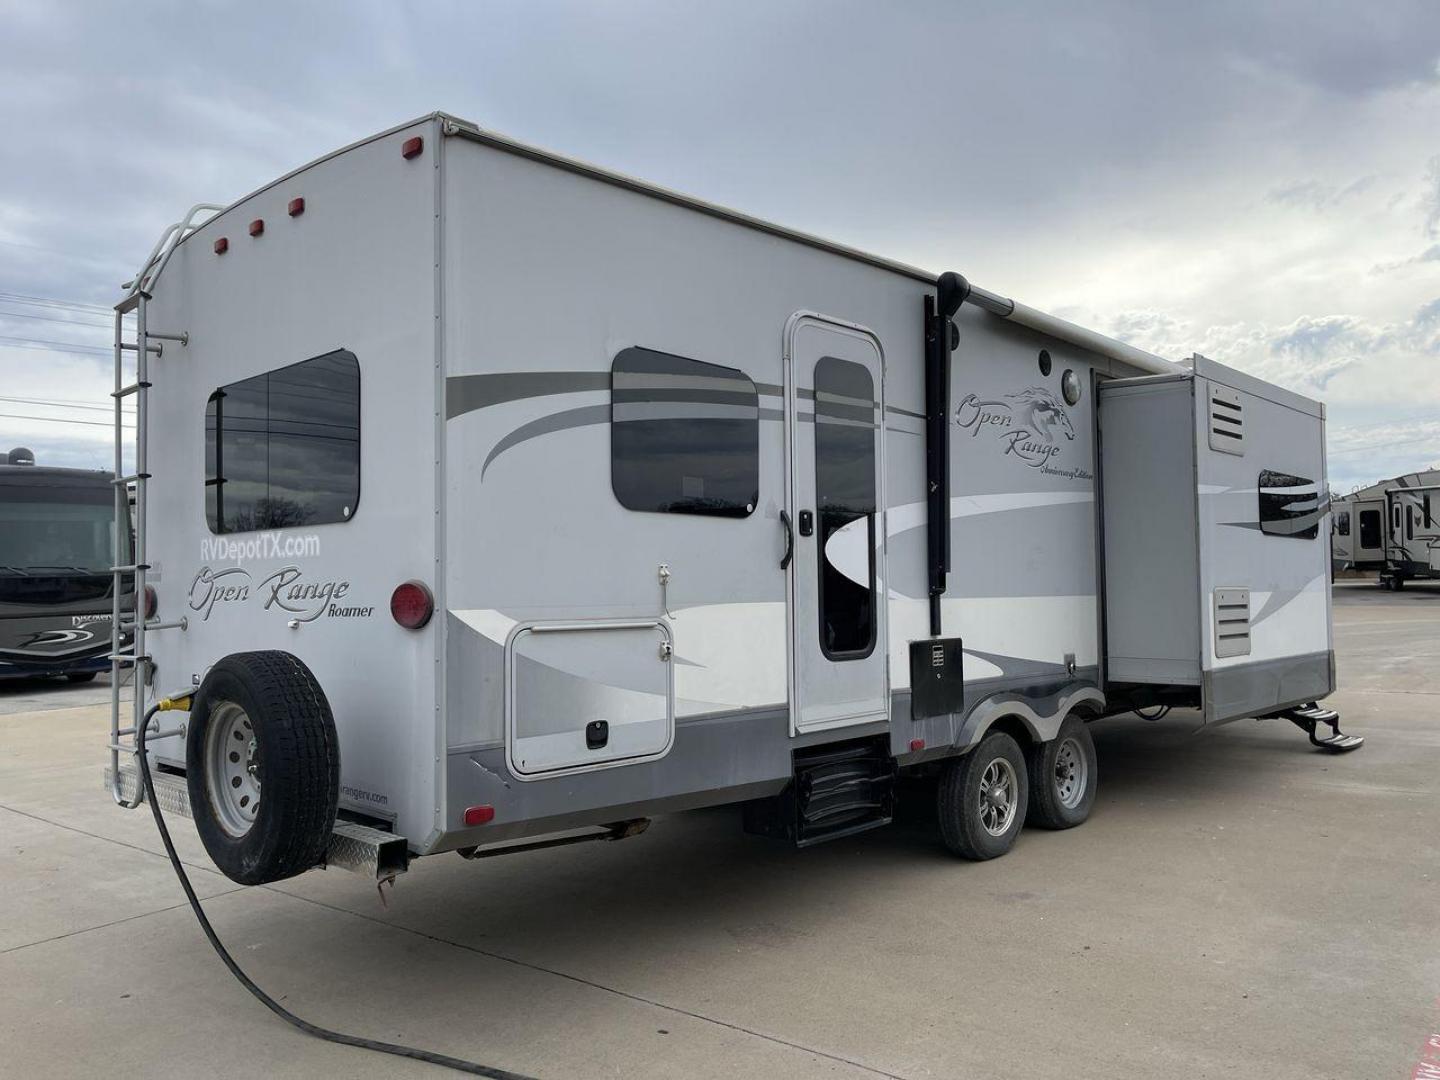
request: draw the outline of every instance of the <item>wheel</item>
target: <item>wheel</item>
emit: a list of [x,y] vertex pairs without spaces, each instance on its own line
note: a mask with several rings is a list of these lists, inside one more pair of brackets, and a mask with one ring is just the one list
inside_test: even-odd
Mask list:
[[97,676],[99,672],[73,672],[65,674],[68,681],[79,684],[92,682]]
[[256,885],[292,877],[318,864],[324,856],[335,819],[339,785],[339,748],[333,717],[325,695],[310,670],[295,656],[278,650],[227,655],[210,670],[195,697],[187,730],[187,781],[193,818],[208,854],[226,876],[240,884]]
[[985,860],[1005,854],[1013,845],[1024,823],[1028,783],[1023,754],[1015,739],[1002,732],[992,732],[970,753],[948,763],[939,785],[937,804],[941,833],[945,846],[954,854],[971,860]]
[[1093,806],[1098,776],[1094,744],[1087,726],[1081,718],[1072,714],[1063,722],[1055,739],[1029,748],[1026,754],[1029,778],[1029,804],[1027,823],[1049,829],[1071,828],[1087,819]]

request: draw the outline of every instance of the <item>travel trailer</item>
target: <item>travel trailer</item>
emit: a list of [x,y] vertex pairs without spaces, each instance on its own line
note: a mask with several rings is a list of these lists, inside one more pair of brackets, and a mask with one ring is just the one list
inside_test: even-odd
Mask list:
[[[111,669],[112,621],[118,610],[128,617],[134,606],[133,575],[122,575],[117,583],[111,566],[129,561],[130,536],[128,506],[118,502],[110,474],[98,471],[38,466],[31,451],[17,447],[0,460],[0,679],[61,677],[84,683]],[[120,645],[129,645],[129,633],[121,631]]]
[[1440,578],[1440,469],[1409,474],[1372,485],[1334,501],[1332,549],[1334,566],[1340,570],[1377,570],[1377,582],[1386,589],[1400,589],[1407,580]]
[[1317,703],[1333,690],[1323,406],[1199,356],[1176,364],[967,283],[847,248],[515,142],[437,113],[335,152],[226,207],[200,205],[162,237],[116,310],[116,400],[137,400],[136,534],[135,577],[159,602],[114,664],[139,668],[134,719],[112,716],[111,791],[126,806],[144,797],[132,754],[144,733],[158,801],[193,817],[212,859],[234,881],[257,883],[336,863],[391,878],[417,856],[453,851],[469,857],[639,833],[654,813],[741,803],[747,829],[804,846],[890,821],[898,774],[935,774],[940,831],[950,850],[973,859],[1004,854],[1025,825],[1071,827],[1089,814],[1098,777],[1088,723],[1125,710],[1194,707],[1210,725],[1245,717],[1288,717],[1331,750],[1358,746]]

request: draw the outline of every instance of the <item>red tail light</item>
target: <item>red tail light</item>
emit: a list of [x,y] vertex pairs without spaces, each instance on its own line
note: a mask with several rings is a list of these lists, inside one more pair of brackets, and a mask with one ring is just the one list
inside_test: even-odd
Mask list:
[[424,627],[432,616],[434,608],[433,594],[423,583],[411,580],[397,586],[392,594],[390,605],[392,615],[398,624],[409,629],[418,629]]
[[155,618],[158,611],[158,596],[154,587],[147,584],[144,589],[144,617],[147,621]]
[[423,152],[423,137],[416,136],[405,141],[402,145],[402,157],[408,160],[418,156]]
[[466,808],[463,817],[464,824],[471,827],[488,823],[494,819],[495,813],[494,807],[490,805],[480,805]]
[[214,253],[218,255],[224,254],[228,249],[228,238],[222,236],[216,239],[213,246]]
[[305,207],[305,201],[303,197],[297,197],[289,201],[287,211],[290,216],[294,217],[304,213]]
[[263,219],[254,219],[249,226],[249,235],[252,237],[257,237],[263,234],[264,230],[264,223]]

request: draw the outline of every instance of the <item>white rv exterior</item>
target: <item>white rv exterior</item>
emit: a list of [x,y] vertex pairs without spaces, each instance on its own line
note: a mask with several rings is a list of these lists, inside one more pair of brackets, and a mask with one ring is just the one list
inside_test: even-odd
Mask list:
[[[1054,740],[1063,723],[1156,703],[1202,706],[1209,721],[1278,713],[1331,692],[1323,407],[1208,361],[1173,364],[975,288],[959,307],[939,397],[927,381],[927,341],[936,277],[525,147],[438,113],[356,144],[276,181],[190,230],[144,287],[149,325],[189,335],[149,361],[148,575],[163,619],[187,625],[147,635],[148,699],[200,685],[222,656],[279,649],[304,661],[328,699],[340,745],[340,817],[402,837],[411,856],[514,842],[701,805],[787,798],[804,760],[857,746],[878,792],[895,769],[945,767],[998,730],[1033,748]],[[417,630],[399,625],[389,609],[393,588],[412,581],[433,593],[435,616]],[[1244,445],[1216,447],[1210,410],[1219,397],[1246,411]],[[152,760],[186,769],[184,736],[151,739]],[[948,490],[927,498],[928,479],[948,473]]]

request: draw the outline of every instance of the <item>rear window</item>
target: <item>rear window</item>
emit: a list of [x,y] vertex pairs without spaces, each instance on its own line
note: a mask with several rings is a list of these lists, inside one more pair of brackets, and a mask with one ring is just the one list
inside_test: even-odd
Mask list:
[[264,529],[327,524],[351,520],[358,502],[360,485],[360,374],[357,360],[350,351],[340,350],[218,388],[209,398],[206,413],[206,514],[211,531],[220,534]]

